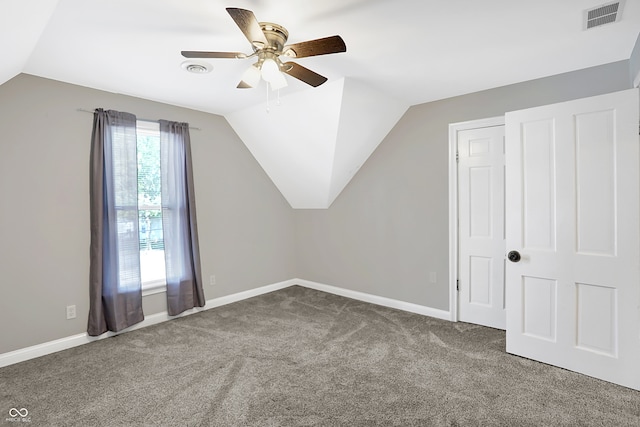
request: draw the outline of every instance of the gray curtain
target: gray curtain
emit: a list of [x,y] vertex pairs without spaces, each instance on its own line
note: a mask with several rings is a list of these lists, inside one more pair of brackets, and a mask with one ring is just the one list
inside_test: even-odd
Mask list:
[[90,306],[88,326],[88,334],[94,337],[108,331],[119,331],[143,320],[139,249],[137,197],[136,118],[133,114],[95,109],[91,146],[90,175],[90,208],[91,230],[90,263]]
[[197,233],[196,213],[191,154],[189,128],[188,123],[179,123],[160,120],[160,144],[162,191],[162,211],[165,254],[168,315],[175,315],[197,306],[201,307],[205,305],[205,300],[202,284],[199,249]]

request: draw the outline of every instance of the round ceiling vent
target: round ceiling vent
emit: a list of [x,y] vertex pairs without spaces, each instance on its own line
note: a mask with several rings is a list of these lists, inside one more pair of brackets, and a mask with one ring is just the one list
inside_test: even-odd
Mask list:
[[209,64],[202,62],[186,61],[181,64],[183,69],[191,73],[198,74],[202,74],[209,73],[213,67]]

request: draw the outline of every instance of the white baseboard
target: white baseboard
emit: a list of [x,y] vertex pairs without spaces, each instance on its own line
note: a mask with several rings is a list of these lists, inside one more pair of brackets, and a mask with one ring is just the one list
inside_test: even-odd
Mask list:
[[166,311],[148,316],[141,322],[118,333],[108,332],[97,337],[92,337],[85,333],[75,335],[9,352],[0,354],[0,368],[42,356],[96,341],[163,322],[236,302],[296,285],[350,298],[361,301],[445,320],[450,320],[450,312],[392,299],[350,290],[301,279],[292,279],[285,281],[222,297],[212,299],[206,301],[205,307],[188,310],[177,316],[169,316]]
[[90,336],[86,333],[82,333],[5,353],[0,354],[0,368],[6,366],[78,346],[124,333],[167,321],[173,319],[178,318],[243,300],[256,296],[286,288],[297,283],[293,280],[289,280],[283,282],[277,283],[238,293],[208,300],[203,308],[196,308],[188,310],[176,316],[169,316],[167,311],[146,316],[143,321],[124,330],[117,333],[108,332],[97,337]]
[[21,362],[81,345],[91,342],[91,338],[85,333],[83,333],[47,342],[5,353],[0,354],[0,368],[6,366]]
[[405,311],[449,321],[451,320],[450,312],[416,304],[401,301],[384,297],[369,294],[351,290],[301,279],[294,279],[295,283],[301,286],[365,302]]

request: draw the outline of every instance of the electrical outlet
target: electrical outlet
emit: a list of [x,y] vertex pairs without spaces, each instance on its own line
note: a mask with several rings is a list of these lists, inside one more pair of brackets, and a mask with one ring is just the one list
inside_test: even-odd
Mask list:
[[72,319],[76,318],[76,307],[75,305],[71,305],[66,307],[66,318],[68,319]]
[[211,275],[210,278],[210,284],[211,286],[215,286],[216,284],[216,279],[215,275]]

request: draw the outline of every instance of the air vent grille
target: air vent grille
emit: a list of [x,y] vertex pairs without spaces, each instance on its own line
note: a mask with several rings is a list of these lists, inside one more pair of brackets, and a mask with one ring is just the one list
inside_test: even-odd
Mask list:
[[608,3],[585,11],[585,19],[584,28],[589,29],[603,25],[619,21],[621,17],[623,1],[615,1],[617,2]]
[[618,13],[619,3],[618,2],[600,7],[588,11],[588,20],[592,20],[596,19],[610,15],[614,15]]

